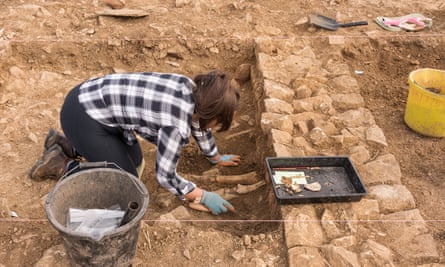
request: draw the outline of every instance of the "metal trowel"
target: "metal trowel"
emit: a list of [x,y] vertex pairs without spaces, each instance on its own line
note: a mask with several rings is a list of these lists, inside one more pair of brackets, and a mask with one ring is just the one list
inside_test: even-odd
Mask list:
[[330,30],[335,31],[340,27],[348,27],[364,25],[368,25],[368,21],[358,21],[346,23],[339,23],[334,19],[318,14],[311,14],[310,17],[310,23],[319,27]]

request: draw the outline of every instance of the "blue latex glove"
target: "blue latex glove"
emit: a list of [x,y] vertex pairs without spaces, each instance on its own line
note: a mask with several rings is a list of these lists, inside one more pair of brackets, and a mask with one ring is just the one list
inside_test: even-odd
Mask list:
[[233,206],[227,201],[217,194],[212,192],[210,192],[203,190],[203,194],[201,198],[200,203],[204,205],[211,210],[211,211],[214,215],[218,215],[222,213],[224,213],[228,211],[228,209],[233,210],[234,210]]
[[223,166],[236,166],[238,165],[240,160],[240,156],[239,155],[223,154],[225,155],[221,155],[218,160],[213,159],[209,159],[209,161],[213,164],[217,164]]

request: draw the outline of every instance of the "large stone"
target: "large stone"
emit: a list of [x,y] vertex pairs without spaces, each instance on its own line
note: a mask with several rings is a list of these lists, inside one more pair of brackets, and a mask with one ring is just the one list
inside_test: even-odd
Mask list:
[[331,84],[332,88],[333,88],[335,93],[344,93],[342,94],[349,93],[360,93],[359,87],[358,83],[356,79],[349,75],[343,75],[332,79]]
[[313,109],[318,112],[321,112],[322,114],[331,115],[335,114],[336,112],[332,104],[332,99],[327,95],[318,95],[305,99],[305,100],[311,103],[312,103]]
[[[382,221],[381,225],[385,230],[388,236],[392,241],[389,245],[390,247],[398,252],[402,255],[406,255],[413,252],[406,248],[408,248],[406,245],[414,240],[417,236],[429,233],[425,222],[422,217],[418,209],[412,209],[414,210],[403,211],[389,214],[385,215],[381,215],[380,220]],[[400,244],[404,244],[404,246],[400,246]]]
[[343,111],[351,109],[356,109],[364,106],[364,100],[362,96],[360,94],[356,93],[352,93],[348,94],[335,94],[331,95],[332,103],[334,108],[339,111]]
[[349,110],[331,117],[331,120],[340,128],[367,126],[374,125],[375,121],[373,115],[368,109],[360,108],[359,109]]
[[301,112],[303,113],[294,114],[290,114],[289,116],[293,122],[295,124],[300,121],[306,121],[308,122],[312,120],[326,120],[327,118],[327,116],[316,112]]
[[369,160],[370,158],[370,154],[368,150],[364,146],[360,145],[356,146],[354,146],[349,148],[349,156],[353,163],[359,165],[363,164]]
[[325,266],[324,259],[317,248],[309,247],[294,247],[290,249],[289,249],[288,253],[289,261],[288,259],[289,265],[289,267],[314,267]]
[[387,213],[399,211],[411,209],[415,209],[415,201],[411,193],[405,186],[401,185],[377,185],[369,188],[369,195],[374,198],[379,202],[380,212]]
[[301,99],[308,98],[312,95],[312,91],[311,90],[308,86],[304,85],[302,85],[295,89],[295,95],[297,99]]
[[303,207],[297,208],[292,209],[288,214],[283,214],[284,219],[286,222],[284,226],[286,243],[287,247],[290,248],[297,246],[301,246],[318,247],[322,245],[325,239],[319,218],[317,218],[315,210],[313,207],[308,207],[308,204]]
[[306,112],[310,112],[314,111],[313,104],[307,101],[307,100],[297,99],[299,100],[294,100],[292,104],[293,104],[294,109],[296,113]]
[[322,251],[324,254],[326,259],[329,263],[330,266],[354,267],[359,267],[361,266],[359,262],[357,254],[342,247],[332,246],[334,245],[327,245],[329,246],[324,246],[322,247]]
[[266,96],[270,98],[274,98],[279,99],[283,101],[289,102],[289,99],[293,99],[294,95],[294,91],[290,88],[286,86],[276,82],[268,80],[264,80],[264,91]]
[[343,234],[336,224],[336,219],[332,212],[328,209],[325,209],[322,215],[321,222],[323,228],[325,232],[328,239],[334,239],[339,237]]
[[366,132],[366,140],[368,143],[368,144],[383,148],[388,146],[387,141],[386,143],[386,138],[381,128],[376,125],[373,125],[367,129]]
[[360,261],[363,266],[394,266],[393,261],[394,256],[394,252],[389,248],[379,243],[372,240],[367,240],[362,244],[360,256]]
[[383,184],[387,183],[396,184],[401,184],[401,172],[400,167],[393,154],[385,154],[378,157],[373,161],[361,166],[357,166],[362,177],[366,184]]
[[293,109],[292,105],[282,100],[274,98],[269,98],[264,100],[265,111],[268,112],[284,114],[291,114],[293,113]]
[[265,112],[261,114],[261,127],[264,133],[267,133],[273,128],[287,132],[291,134],[293,133],[294,124],[290,117],[291,116],[275,113]]
[[271,136],[272,142],[270,143],[278,143],[286,145],[291,145],[292,143],[292,136],[287,132],[274,129],[271,129]]
[[356,217],[360,220],[375,220],[379,218],[380,214],[379,206],[377,200],[369,199],[363,199],[358,202],[353,202],[352,205],[352,210]]

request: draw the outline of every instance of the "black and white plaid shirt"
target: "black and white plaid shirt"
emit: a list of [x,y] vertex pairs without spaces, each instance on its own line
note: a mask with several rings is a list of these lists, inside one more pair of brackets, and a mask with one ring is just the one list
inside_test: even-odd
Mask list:
[[212,157],[218,153],[211,131],[200,131],[199,122],[192,122],[192,117],[194,110],[194,100],[192,96],[192,89],[196,84],[188,77],[176,74],[158,73],[137,73],[111,74],[84,82],[80,87],[79,101],[84,107],[87,113],[94,119],[107,126],[123,128],[124,132],[125,142],[131,145],[137,141],[135,133],[148,141],[157,145],[156,168],[157,178],[160,185],[181,198],[195,188],[195,184],[185,179],[176,173],[176,168],[180,154],[181,148],[189,143],[190,134],[194,137],[205,156]]

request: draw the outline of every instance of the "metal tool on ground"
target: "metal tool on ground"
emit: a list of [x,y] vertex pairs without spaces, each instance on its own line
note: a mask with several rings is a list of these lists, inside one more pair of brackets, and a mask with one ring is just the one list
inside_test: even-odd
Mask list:
[[357,21],[345,23],[338,23],[335,19],[331,18],[318,14],[311,14],[309,18],[311,24],[315,25],[319,27],[333,31],[336,31],[338,28],[343,27],[361,26],[368,25],[368,21]]

